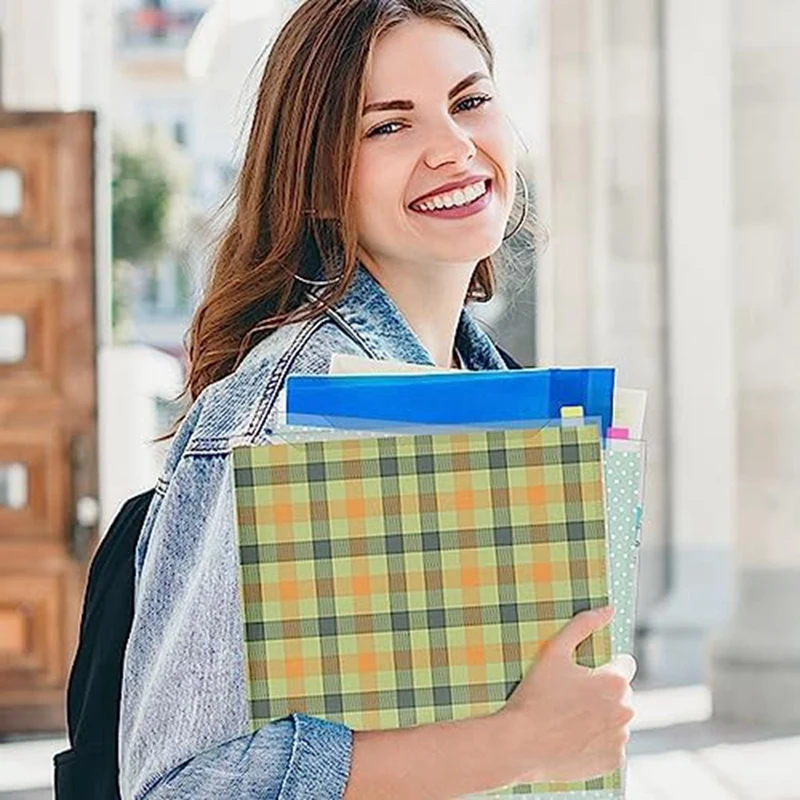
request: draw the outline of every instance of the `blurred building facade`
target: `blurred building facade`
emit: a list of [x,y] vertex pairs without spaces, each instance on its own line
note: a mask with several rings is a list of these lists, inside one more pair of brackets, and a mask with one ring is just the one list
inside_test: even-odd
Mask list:
[[179,160],[190,178],[185,194],[177,200],[183,205],[187,230],[177,233],[178,240],[163,253],[149,259],[147,264],[133,265],[127,288],[130,293],[125,338],[133,342],[148,344],[183,360],[182,337],[187,328],[194,303],[194,288],[199,277],[198,254],[191,232],[209,195],[219,196],[220,187],[215,182],[209,192],[208,181],[210,166],[202,156],[204,136],[197,120],[195,87],[185,71],[185,54],[192,37],[210,4],[210,0],[116,0],[113,13],[112,80],[112,116],[114,132],[122,140],[152,140],[170,145],[174,160]]
[[[800,721],[800,561],[797,409],[800,389],[794,369],[800,337],[798,158],[794,144],[800,134],[800,6],[780,0],[696,0],[691,5],[663,0],[506,0],[502,3],[477,3],[499,45],[501,70],[508,68],[509,108],[532,154],[540,215],[550,229],[550,247],[536,267],[535,305],[503,334],[534,342],[539,365],[616,364],[621,385],[649,390],[649,459],[639,612],[642,677],[654,683],[712,682],[719,718]],[[214,4],[126,3],[114,18],[103,0],[0,0],[5,103],[12,107],[97,107],[106,133],[114,117],[165,128],[199,164],[193,199],[207,212],[232,173],[232,154],[254,86],[250,68],[291,4],[221,0]],[[107,343],[108,247],[100,230],[98,254],[100,344]],[[113,36],[122,36],[114,83],[101,77],[111,60]],[[98,180],[104,183],[110,137],[101,132]],[[107,190],[99,187],[98,219],[108,212]],[[505,326],[501,308],[492,321]]]

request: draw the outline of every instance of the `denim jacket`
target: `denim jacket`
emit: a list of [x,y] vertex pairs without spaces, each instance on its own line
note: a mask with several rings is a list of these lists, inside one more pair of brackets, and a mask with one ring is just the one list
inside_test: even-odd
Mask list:
[[[348,726],[297,713],[251,732],[246,682],[230,451],[233,445],[270,443],[270,432],[280,418],[286,376],[295,373],[327,373],[332,355],[339,353],[431,365],[435,363],[390,297],[364,267],[360,267],[346,295],[336,306],[314,320],[287,324],[256,345],[232,374],[207,387],[195,401],[172,442],[136,549],[134,618],[124,658],[119,734],[119,783],[122,800],[254,800],[307,798],[317,800],[343,797],[351,766],[353,736]],[[507,368],[493,343],[465,309],[458,325],[456,345],[467,368],[474,370]]]

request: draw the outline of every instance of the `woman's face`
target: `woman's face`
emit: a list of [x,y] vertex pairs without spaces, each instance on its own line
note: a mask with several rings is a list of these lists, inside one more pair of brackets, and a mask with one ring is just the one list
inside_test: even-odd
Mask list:
[[419,265],[474,264],[499,249],[514,201],[516,157],[513,134],[480,51],[464,34],[447,25],[416,19],[390,30],[376,45],[368,78],[366,102],[356,163],[355,203],[360,246],[379,264],[409,263]]

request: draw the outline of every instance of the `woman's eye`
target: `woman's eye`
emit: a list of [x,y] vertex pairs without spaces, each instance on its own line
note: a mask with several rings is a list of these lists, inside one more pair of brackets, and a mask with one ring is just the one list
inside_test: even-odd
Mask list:
[[455,111],[468,111],[476,109],[491,101],[492,97],[488,95],[474,95],[466,98],[458,103],[455,107]]
[[369,138],[389,135],[395,133],[399,129],[403,127],[401,123],[397,122],[388,122],[374,129],[367,134],[368,139]]
[[[473,95],[462,100],[455,106],[454,111],[456,112],[476,110],[493,99],[490,95]],[[396,133],[404,127],[404,124],[400,122],[387,122],[373,129],[367,134],[367,138],[374,138],[388,136]]]

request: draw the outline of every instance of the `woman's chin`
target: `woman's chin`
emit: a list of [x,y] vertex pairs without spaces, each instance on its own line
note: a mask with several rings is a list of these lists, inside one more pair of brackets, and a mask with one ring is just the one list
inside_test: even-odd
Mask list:
[[444,243],[437,248],[439,260],[457,263],[476,263],[490,257],[496,253],[502,244],[503,238],[502,233],[497,235],[478,237],[468,242],[462,240],[454,242]]

